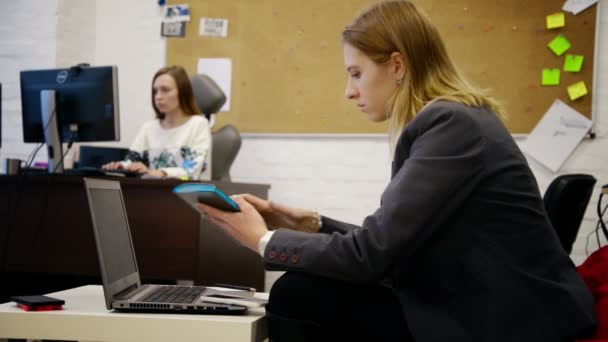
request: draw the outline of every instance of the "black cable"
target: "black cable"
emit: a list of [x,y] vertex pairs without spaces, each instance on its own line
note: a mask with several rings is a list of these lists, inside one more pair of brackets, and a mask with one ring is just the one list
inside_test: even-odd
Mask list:
[[39,150],[44,144],[45,143],[39,143],[35,148],[29,155],[26,160],[26,164],[25,162],[26,168],[29,168],[35,156]]
[[603,221],[603,217],[605,213],[608,208],[607,204],[603,211],[601,209],[601,205],[604,194],[602,193],[601,192],[598,202],[597,208],[598,218],[598,222],[603,232],[606,239],[608,239],[608,229],[606,226],[605,222]]
[[595,232],[596,240],[598,248],[598,250],[601,246],[599,231],[599,220],[598,223],[596,225]]
[[27,162],[25,167],[25,171],[29,170],[32,164],[35,160],[35,158],[38,152],[44,145],[44,143],[40,143],[35,149],[33,152],[33,154],[29,160]]
[[52,172],[54,174],[60,166],[62,166],[64,162],[64,160],[66,156],[69,152],[74,142],[74,141],[72,138],[68,143],[68,145],[66,151],[62,156],[59,163],[56,165]]
[[[46,143],[42,142],[36,148],[33,153],[33,155],[29,161],[26,166],[26,170],[30,168],[35,159],[35,157],[40,149]],[[52,120],[56,114],[56,108],[54,108],[52,113],[51,114],[51,115],[47,121],[43,126],[43,135],[46,130],[50,124]]]

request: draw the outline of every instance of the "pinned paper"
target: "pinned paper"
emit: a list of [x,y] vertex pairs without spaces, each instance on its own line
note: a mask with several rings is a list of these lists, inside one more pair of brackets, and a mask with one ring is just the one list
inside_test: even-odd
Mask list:
[[560,100],[555,100],[552,105],[529,135],[525,142],[521,146],[523,151],[529,156],[543,165],[553,172],[557,172],[587,133],[591,127],[592,123],[589,119],[578,112]]
[[580,55],[575,55],[567,54],[566,57],[564,65],[564,71],[569,72],[580,72],[582,67],[584,56]]
[[199,32],[200,36],[221,37],[227,37],[228,29],[228,20],[219,18],[206,18],[204,17],[200,19]]
[[561,34],[560,34],[548,44],[548,47],[558,56],[560,56],[565,52],[571,47],[571,43]]
[[549,15],[546,17],[547,29],[551,29],[563,27],[565,26],[565,16],[563,12],[560,12]]
[[575,15],[579,14],[581,12],[594,4],[598,2],[598,0],[569,0],[565,2],[562,8],[565,11],[571,12]]
[[222,112],[230,111],[231,93],[232,71],[232,60],[229,58],[202,58],[198,60],[197,72],[200,74],[205,74],[215,81],[226,96],[226,101],[220,110]]
[[567,89],[570,99],[573,101],[584,96],[588,94],[588,92],[585,84],[584,81],[581,81],[569,86]]
[[164,7],[163,12],[163,19],[162,21],[166,23],[171,22],[190,22],[190,9],[188,4],[181,4],[179,5],[168,5]]
[[560,83],[560,69],[554,68],[556,69],[549,69],[547,68],[542,70],[542,83],[540,83],[544,86],[552,86],[559,85]]

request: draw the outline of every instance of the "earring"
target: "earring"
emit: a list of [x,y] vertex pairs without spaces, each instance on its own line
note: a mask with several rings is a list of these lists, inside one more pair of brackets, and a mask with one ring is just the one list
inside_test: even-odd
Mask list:
[[397,86],[400,86],[402,82],[402,79],[396,79],[395,81]]

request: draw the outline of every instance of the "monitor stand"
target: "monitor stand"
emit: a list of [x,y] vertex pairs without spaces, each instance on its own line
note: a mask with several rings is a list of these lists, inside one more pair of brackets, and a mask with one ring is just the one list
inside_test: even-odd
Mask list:
[[56,91],[52,90],[42,90],[40,94],[41,104],[41,113],[45,142],[47,146],[48,158],[48,173],[63,173],[62,152],[62,145],[59,133],[58,124],[58,120],[56,110]]

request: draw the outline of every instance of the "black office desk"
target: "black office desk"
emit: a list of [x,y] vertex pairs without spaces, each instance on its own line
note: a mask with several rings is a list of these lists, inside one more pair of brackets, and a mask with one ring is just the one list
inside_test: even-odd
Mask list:
[[[18,282],[21,274],[26,282],[29,274],[62,275],[95,279],[99,277],[99,269],[87,199],[82,177],[71,175],[46,175],[0,176],[0,270],[3,274],[0,286],[7,287],[7,282]],[[258,255],[235,242],[207,220],[201,220],[197,213],[171,192],[172,188],[182,182],[177,180],[146,180],[114,177],[121,183],[141,278],[151,280],[192,280],[196,283],[206,285],[218,282],[240,284],[264,290],[264,273],[262,260]],[[217,185],[227,193],[252,193],[265,199],[268,195],[269,185],[220,182],[209,182]]]

